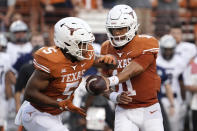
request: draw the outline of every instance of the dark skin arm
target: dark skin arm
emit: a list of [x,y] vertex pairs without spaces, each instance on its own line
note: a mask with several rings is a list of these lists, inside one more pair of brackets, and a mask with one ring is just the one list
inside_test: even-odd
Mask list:
[[105,69],[115,69],[117,67],[117,63],[118,63],[116,58],[114,57],[116,56],[111,55],[107,54],[109,55],[103,55],[97,56],[96,54],[95,59],[95,60],[93,64],[94,67]]
[[6,98],[7,100],[13,97],[12,89],[11,86],[15,84],[16,84],[16,79],[15,74],[11,71],[10,70],[6,73],[5,78],[5,83],[6,87],[5,90]]
[[58,107],[58,102],[55,100],[54,100],[40,92],[47,88],[48,84],[49,84],[50,76],[49,74],[42,71],[36,69],[33,73],[28,82],[26,86],[26,88],[24,96],[25,100],[29,101],[30,102],[34,103],[41,106],[47,106],[54,107],[58,108],[59,106]]

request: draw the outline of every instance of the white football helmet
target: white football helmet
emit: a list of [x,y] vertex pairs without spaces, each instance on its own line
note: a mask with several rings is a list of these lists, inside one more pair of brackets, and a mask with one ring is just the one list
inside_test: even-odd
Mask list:
[[[28,27],[27,24],[20,20],[16,20],[18,21],[15,21],[11,24],[9,29],[10,31],[10,38],[12,42],[17,43],[25,43],[30,39],[30,35],[28,31]],[[24,32],[25,34],[23,37],[17,38],[15,34],[16,33],[18,32]]]
[[27,31],[28,29],[27,23],[26,25],[23,21],[19,20],[16,20],[18,21],[14,21],[11,25],[9,29],[11,31],[9,32],[15,33],[13,32]]
[[6,36],[2,33],[0,33],[0,46],[5,47],[7,47],[7,41],[8,43]]
[[[137,16],[135,12],[130,6],[126,5],[115,5],[109,12],[107,18],[106,24],[107,34],[111,43],[114,47],[120,47],[126,44],[130,41],[132,40],[135,35],[135,34],[138,29],[139,25],[137,21]],[[111,31],[115,28],[125,28],[123,27],[127,27],[127,31],[124,35],[114,36],[113,35]],[[123,38],[125,39],[122,39]]]
[[176,46],[176,41],[173,36],[169,35],[163,35],[165,36],[161,37],[160,41],[159,41],[161,49],[162,48],[175,48]]
[[175,50],[176,44],[176,40],[170,35],[163,35],[165,36],[161,37],[159,44],[160,42],[160,52],[162,56],[165,60],[171,60],[173,58]]
[[[89,48],[89,44],[93,44],[92,43],[95,39],[90,27],[86,22],[78,18],[74,17],[68,17],[60,20],[55,24],[54,31],[54,41],[57,47],[59,47],[63,49],[67,49],[67,52],[74,56],[79,60],[90,59],[93,55],[93,48],[91,51]],[[87,52],[91,52],[89,56],[83,56],[82,51],[84,50]],[[82,46],[80,47],[79,48],[79,43]],[[84,44],[86,48],[81,48],[84,47]]]

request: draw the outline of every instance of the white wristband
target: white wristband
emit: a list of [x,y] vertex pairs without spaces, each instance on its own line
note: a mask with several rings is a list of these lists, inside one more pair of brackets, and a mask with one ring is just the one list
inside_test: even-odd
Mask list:
[[118,84],[119,82],[119,78],[116,76],[110,76],[112,77],[108,77],[108,78],[110,82],[110,86],[114,86]]
[[109,98],[112,102],[117,103],[118,103],[117,100],[117,98],[120,93],[116,92],[111,92],[109,96]]

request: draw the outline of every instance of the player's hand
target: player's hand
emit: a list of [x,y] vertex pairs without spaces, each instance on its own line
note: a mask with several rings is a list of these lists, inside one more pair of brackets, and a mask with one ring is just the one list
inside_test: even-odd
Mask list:
[[67,110],[78,113],[79,114],[83,116],[83,117],[87,117],[86,116],[85,110],[77,107],[73,105],[71,100],[69,99],[65,100],[64,100],[58,103],[60,109],[63,110]]
[[132,102],[132,98],[128,96],[128,95],[131,93],[127,91],[123,91],[119,96],[118,94],[117,101],[119,104],[128,104]]
[[99,63],[103,63],[108,64],[117,65],[117,61],[115,57],[113,55],[109,55],[108,53],[108,55],[104,55],[99,58],[98,61]]

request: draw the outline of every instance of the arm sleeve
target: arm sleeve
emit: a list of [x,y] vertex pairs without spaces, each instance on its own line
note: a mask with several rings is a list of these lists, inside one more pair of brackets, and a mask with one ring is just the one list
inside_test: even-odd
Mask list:
[[145,69],[151,64],[152,64],[155,58],[153,54],[145,54],[141,55],[135,58],[134,59],[133,61],[137,62],[139,64]]
[[15,92],[21,92],[23,88],[25,88],[28,78],[26,76],[26,70],[25,72],[26,68],[23,66],[19,72],[19,75],[16,82],[15,88]]

